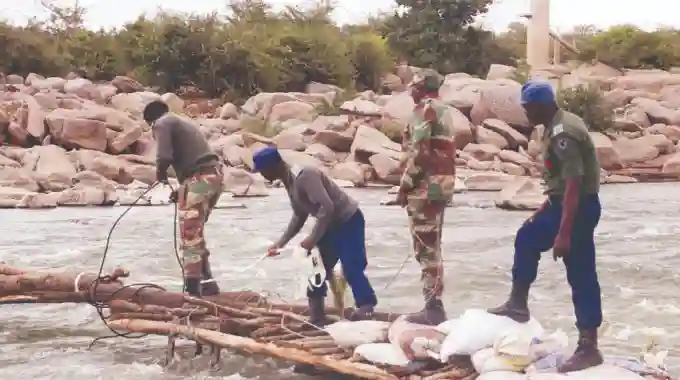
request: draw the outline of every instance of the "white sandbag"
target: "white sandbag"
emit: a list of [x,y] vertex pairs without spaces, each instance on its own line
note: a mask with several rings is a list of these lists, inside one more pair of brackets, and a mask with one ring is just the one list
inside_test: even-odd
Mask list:
[[514,372],[500,371],[495,372],[488,372],[480,375],[476,380],[528,380],[527,376],[519,373]]
[[523,326],[519,326],[505,331],[498,336],[494,343],[493,348],[494,354],[497,359],[516,371],[521,371],[533,362],[530,351],[532,344],[535,340],[535,336],[534,331]]
[[558,367],[564,363],[572,354],[573,350],[562,349],[562,350],[548,354],[548,355],[534,362],[528,366],[525,370],[526,373],[552,373],[556,372]]
[[569,345],[569,339],[566,333],[561,330],[557,330],[557,331],[535,339],[530,346],[529,353],[532,359],[532,362],[535,362],[546,357],[551,354],[564,350]]
[[506,372],[521,372],[529,363],[521,363],[511,360],[510,360],[498,355],[493,348],[485,348],[474,353],[471,357],[473,365],[476,371],[481,374],[489,372],[505,371]]
[[648,363],[643,360],[636,359],[636,358],[617,356],[605,356],[604,363],[616,366],[630,371],[644,377],[649,376],[656,379],[672,379],[671,375],[663,364],[655,363]]
[[539,336],[543,335],[543,328],[533,317],[529,322],[521,324],[507,317],[494,315],[484,310],[478,309],[471,309],[466,311],[452,327],[442,345],[440,353],[440,361],[447,362],[450,357],[454,355],[470,355],[482,349],[492,347],[494,343],[500,336],[508,331],[515,329],[521,329],[526,330],[528,335]]
[[354,350],[353,359],[356,360],[364,360],[374,364],[378,364],[400,366],[406,366],[411,362],[406,356],[403,351],[396,346],[390,343],[369,343],[367,344],[363,344],[359,346]]
[[457,325],[460,321],[461,317],[457,317],[446,321],[441,323],[435,327],[438,331],[446,335],[447,335],[456,328]]
[[436,330],[436,328],[431,326],[416,324],[407,321],[405,316],[401,316],[391,324],[388,333],[388,338],[391,343],[402,350],[408,358],[417,359],[423,359],[431,357],[429,352],[439,353],[442,343],[445,339],[446,335]]
[[[541,359],[567,346],[568,340],[563,332],[548,335],[542,340],[533,337],[532,333],[529,329],[513,328],[501,334],[495,342],[493,347],[478,351],[472,355],[472,361],[475,368],[478,373],[482,373],[494,371],[506,371],[521,372],[537,360]],[[543,355],[541,358],[534,355]],[[546,350],[552,350],[544,354]]]
[[590,368],[582,371],[570,372],[565,374],[547,373],[527,374],[526,380],[644,380],[644,377],[622,368],[606,364],[603,364],[599,366]]
[[522,371],[528,366],[534,362],[552,353],[564,348],[568,345],[568,338],[564,332],[560,330],[552,334],[546,335],[541,338],[536,337],[536,329],[527,326],[519,323],[518,326],[505,331],[495,340],[493,347],[493,359],[486,359],[491,361],[491,366],[500,366],[503,370],[516,371]]
[[365,320],[367,321],[340,321],[327,326],[324,329],[334,340],[337,345],[341,347],[355,347],[363,344],[372,343],[378,343],[387,342],[387,335],[390,324],[388,322]]

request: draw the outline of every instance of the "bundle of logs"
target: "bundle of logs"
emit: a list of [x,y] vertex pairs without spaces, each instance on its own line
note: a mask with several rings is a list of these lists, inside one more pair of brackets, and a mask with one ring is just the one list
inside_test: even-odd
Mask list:
[[[217,296],[199,299],[180,293],[167,291],[153,284],[137,284],[125,285],[122,280],[130,274],[120,268],[105,276],[82,273],[39,273],[20,270],[0,263],[0,304],[43,303],[88,303],[100,309],[109,309],[105,322],[109,328],[120,333],[154,334],[168,337],[167,361],[174,357],[175,339],[182,338],[196,341],[198,352],[204,352],[203,347],[208,347],[214,363],[219,360],[222,349],[238,351],[250,355],[261,355],[289,361],[318,370],[342,374],[361,379],[385,380],[389,379],[430,380],[442,379],[471,380],[477,377],[468,358],[462,358],[455,364],[445,366],[437,363],[424,363],[416,368],[384,367],[352,360],[352,351],[338,347],[325,331],[308,323],[306,319],[307,307],[303,306],[270,303],[260,294],[246,291],[221,293]],[[338,320],[346,317],[349,311],[330,308],[326,311],[331,318]],[[399,315],[388,313],[374,313],[374,320],[394,321]]]

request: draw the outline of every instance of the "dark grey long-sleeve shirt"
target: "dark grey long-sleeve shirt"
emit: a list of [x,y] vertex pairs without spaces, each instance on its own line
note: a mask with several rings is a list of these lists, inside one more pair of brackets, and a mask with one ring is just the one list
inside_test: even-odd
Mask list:
[[294,212],[284,233],[276,244],[281,247],[288,243],[303,227],[309,215],[316,217],[317,221],[310,235],[314,243],[317,244],[327,230],[350,219],[359,209],[358,203],[346,193],[330,178],[317,168],[311,167],[306,167],[301,169],[294,168],[290,174],[290,181],[286,188]]
[[178,181],[181,183],[189,176],[203,166],[213,165],[219,162],[219,157],[213,152],[204,136],[197,126],[190,121],[173,114],[166,114],[160,118],[153,124],[152,129],[157,145],[157,157],[156,164],[160,166],[163,162],[168,163],[174,168]]

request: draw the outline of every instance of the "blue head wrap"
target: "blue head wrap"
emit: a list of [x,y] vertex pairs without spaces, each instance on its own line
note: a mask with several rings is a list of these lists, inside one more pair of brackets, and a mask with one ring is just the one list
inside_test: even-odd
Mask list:
[[273,147],[267,147],[260,150],[253,154],[253,164],[254,162],[253,172],[260,172],[267,169],[272,167],[283,161],[281,156],[277,148]]
[[550,83],[547,82],[530,80],[522,86],[521,95],[521,104],[535,103],[544,104],[550,104],[555,103],[556,100],[555,93]]

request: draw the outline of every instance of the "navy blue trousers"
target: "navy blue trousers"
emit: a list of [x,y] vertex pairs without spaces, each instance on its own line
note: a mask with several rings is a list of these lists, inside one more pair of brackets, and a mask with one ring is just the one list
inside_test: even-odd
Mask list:
[[[581,196],[577,214],[574,221],[571,244],[571,253],[563,259],[566,268],[568,281],[571,287],[576,319],[576,326],[581,329],[594,329],[600,327],[602,320],[601,293],[596,268],[596,252],[594,240],[594,231],[599,222],[601,214],[601,205],[598,195]],[[548,205],[541,211],[536,214],[533,220],[526,223],[518,230],[515,240],[514,264],[512,270],[513,282],[526,285],[530,285],[536,279],[539,261],[542,253],[551,250],[560,226],[562,215],[561,197],[553,197]]]
[[[367,265],[367,256],[365,246],[365,220],[362,212],[358,210],[352,217],[340,225],[330,227],[318,243],[318,247],[327,275],[327,279],[331,278],[333,269],[339,260],[342,265],[345,278],[352,291],[356,307],[368,305],[374,306],[378,303],[375,293],[365,273]],[[311,298],[327,296],[327,286],[325,282],[320,288],[309,287],[306,295]]]

